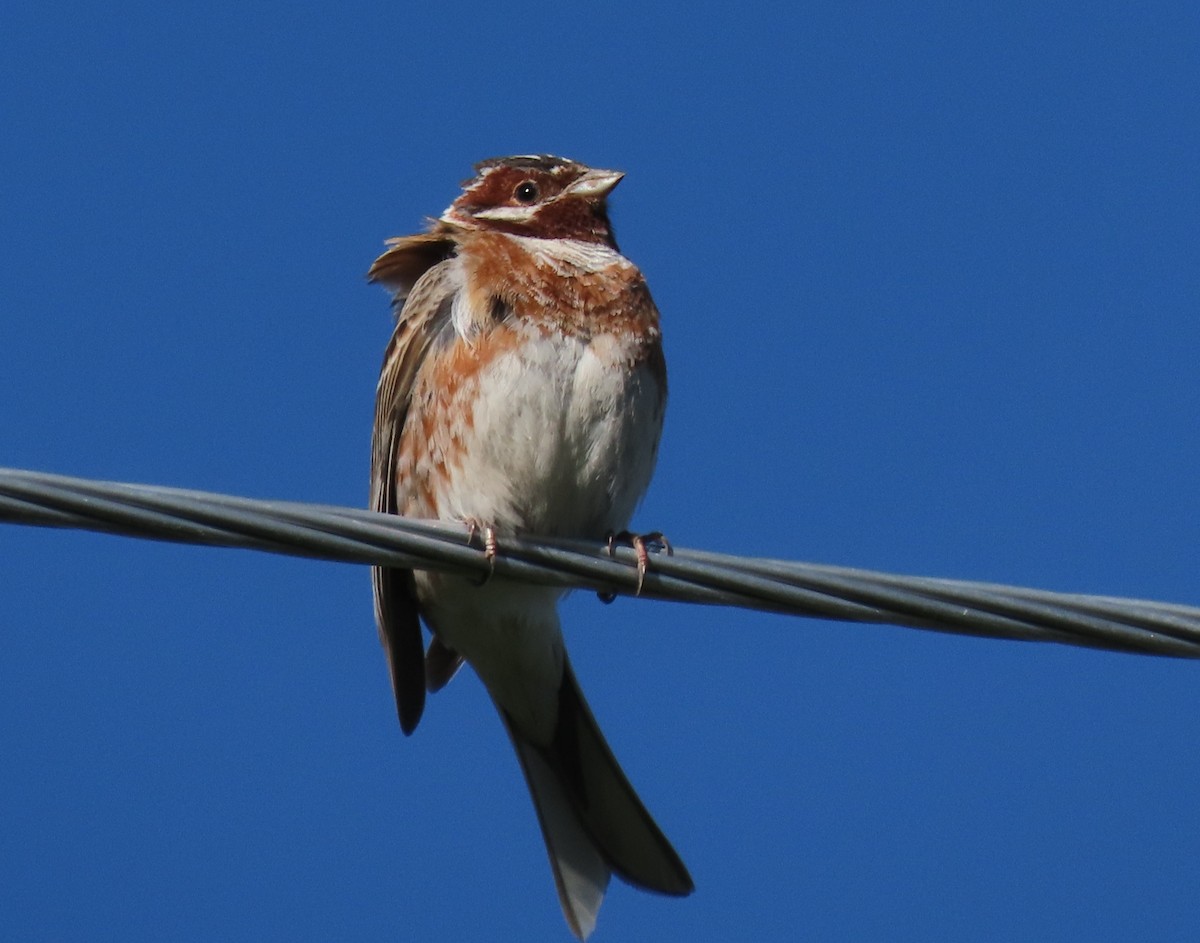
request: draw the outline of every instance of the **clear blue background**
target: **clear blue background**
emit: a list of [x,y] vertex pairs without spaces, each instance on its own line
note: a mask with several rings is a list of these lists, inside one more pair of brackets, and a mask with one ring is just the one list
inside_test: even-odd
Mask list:
[[[345,3],[335,7],[211,3],[7,4],[0,28],[0,465],[354,506],[365,503],[373,391],[390,324],[387,297],[362,278],[386,237],[418,230],[483,156],[546,150],[629,173],[613,203],[622,248],[645,270],[665,318],[673,394],[657,477],[636,522],[690,547],[1200,604],[1200,196],[1200,12],[1195,4],[993,4],[647,5]],[[478,682],[466,674],[433,700],[415,737],[399,735],[362,567],[81,534],[0,527],[0,938],[16,940],[567,940],[521,774]],[[613,887],[595,940],[1194,940],[1200,927],[1200,665],[629,600],[605,608],[582,593],[564,611],[575,666],[619,757],[693,871],[698,892],[683,902]]]

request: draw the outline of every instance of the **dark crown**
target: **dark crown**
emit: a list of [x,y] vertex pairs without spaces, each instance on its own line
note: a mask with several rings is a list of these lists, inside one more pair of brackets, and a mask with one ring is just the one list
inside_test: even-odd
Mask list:
[[473,166],[476,173],[482,173],[487,170],[503,167],[509,167],[518,169],[537,170],[551,173],[579,166],[576,162],[556,156],[544,155],[525,155],[491,158],[482,161]]

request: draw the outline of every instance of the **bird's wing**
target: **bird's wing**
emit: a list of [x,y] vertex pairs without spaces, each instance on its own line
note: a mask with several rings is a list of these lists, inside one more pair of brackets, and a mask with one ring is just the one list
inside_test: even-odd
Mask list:
[[389,248],[375,260],[367,274],[368,281],[382,285],[393,291],[393,301],[398,315],[415,285],[427,271],[454,254],[455,244],[446,226],[439,225],[429,232],[389,239],[386,244]]
[[[408,414],[414,381],[433,344],[451,328],[450,309],[458,285],[452,260],[453,243],[446,238],[425,234],[392,241],[389,249],[373,265],[367,277],[396,289],[397,324],[384,358],[377,390],[372,445],[371,508],[384,513],[398,513],[396,471],[398,445]],[[372,570],[376,621],[388,661],[401,728],[408,735],[416,728],[423,711],[426,691],[423,643],[411,570],[376,566]]]

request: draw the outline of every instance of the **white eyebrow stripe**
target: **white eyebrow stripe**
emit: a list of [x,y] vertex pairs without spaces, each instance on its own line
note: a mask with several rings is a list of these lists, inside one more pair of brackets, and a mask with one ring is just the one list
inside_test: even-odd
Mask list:
[[479,219],[514,222],[525,222],[532,218],[536,206],[500,206],[478,211],[470,214]]

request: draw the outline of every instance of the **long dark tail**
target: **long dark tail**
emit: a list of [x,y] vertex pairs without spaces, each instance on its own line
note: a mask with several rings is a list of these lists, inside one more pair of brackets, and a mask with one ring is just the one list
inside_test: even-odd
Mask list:
[[504,711],[500,710],[525,774],[543,834],[564,915],[573,933],[582,941],[591,933],[611,874],[642,889],[683,897],[695,889],[686,867],[641,802],[609,748],[584,699],[569,663],[565,659],[556,733],[549,747],[537,746],[522,736]]

